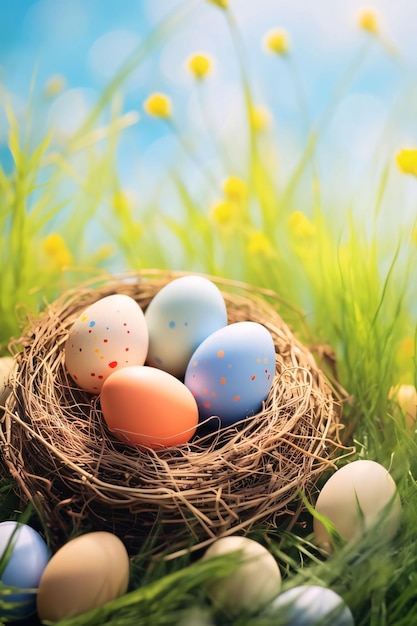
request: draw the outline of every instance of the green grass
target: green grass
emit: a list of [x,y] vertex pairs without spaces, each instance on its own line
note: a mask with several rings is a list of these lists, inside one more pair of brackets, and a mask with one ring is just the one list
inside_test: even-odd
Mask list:
[[[304,513],[293,531],[254,529],[250,534],[265,544],[280,564],[284,588],[306,582],[328,585],[343,596],[353,612],[357,626],[406,626],[417,621],[417,485],[417,441],[415,431],[408,429],[388,391],[393,385],[416,383],[416,296],[417,258],[416,223],[401,221],[387,231],[383,222],[398,208],[391,204],[398,180],[394,181],[395,155],[390,155],[366,185],[374,201],[364,219],[342,200],[344,190],[330,202],[323,200],[317,154],[320,139],[339,101],[366,60],[370,48],[379,44],[377,37],[359,44],[318,124],[311,126],[308,140],[291,175],[285,181],[275,175],[277,152],[273,130],[257,128],[253,121],[253,90],[245,59],[245,45],[231,12],[223,11],[237,55],[246,120],[247,152],[239,170],[244,185],[231,194],[222,186],[224,181],[203,178],[198,191],[187,176],[187,162],[203,169],[204,157],[195,150],[198,138],[188,136],[175,119],[144,119],[139,123],[166,124],[177,140],[179,165],[165,173],[176,215],[166,213],[158,190],[136,206],[121,185],[116,156],[121,132],[138,119],[134,112],[123,113],[120,96],[126,77],[188,18],[188,6],[186,2],[181,13],[169,17],[132,56],[107,87],[85,123],[61,148],[51,128],[34,143],[31,130],[37,108],[29,109],[24,126],[19,124],[8,101],[9,145],[14,167],[9,174],[0,169],[0,234],[1,238],[0,345],[6,355],[8,339],[19,334],[26,310],[34,314],[65,289],[93,273],[110,271],[117,256],[128,270],[151,267],[206,271],[277,291],[277,310],[318,357],[334,352],[337,361],[321,359],[323,367],[336,365],[339,381],[352,397],[342,416],[349,439],[356,447],[355,458],[371,458],[388,467],[397,483],[404,510],[402,529],[393,542],[383,543],[368,535],[357,546],[342,546],[327,560],[314,547],[310,513]],[[218,624],[278,625],[278,618],[244,615],[232,619],[213,609],[204,591],[204,581],[237,566],[233,558],[203,563],[190,556],[172,560],[149,561],[144,552],[132,557],[130,593],[100,609],[61,624],[178,624],[185,611],[197,605]],[[20,504],[12,494],[10,482],[5,475],[0,495],[0,519],[17,518]],[[290,54],[281,60],[293,76],[301,116],[307,124],[301,78]],[[93,224],[103,232],[103,242],[94,250],[80,248],[81,235]],[[104,128],[96,125],[103,112],[108,120]],[[81,172],[76,163],[81,154],[86,161]],[[209,77],[195,88],[210,89]],[[233,146],[226,147],[233,159]],[[179,253],[171,254],[171,243]]]

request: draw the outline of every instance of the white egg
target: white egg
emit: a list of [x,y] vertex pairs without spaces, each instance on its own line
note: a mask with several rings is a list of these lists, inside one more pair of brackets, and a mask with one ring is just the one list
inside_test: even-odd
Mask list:
[[11,385],[10,387],[9,381],[15,367],[15,360],[11,357],[1,357],[0,360],[0,415],[1,413],[1,408],[4,404],[11,390]]
[[281,587],[281,575],[278,564],[270,552],[261,544],[254,540],[241,536],[234,536],[218,538],[206,551],[202,558],[206,559],[239,551],[242,560],[232,572],[226,576],[210,581],[207,587],[207,591],[215,606],[231,614],[236,614],[242,611],[256,611],[262,608],[278,594]]
[[70,375],[79,386],[90,393],[98,394],[101,390],[103,383],[114,371],[130,365],[143,365],[146,358],[149,340],[146,323],[143,311],[134,299],[124,294],[114,294],[98,300],[87,308],[76,320],[70,329],[68,338],[65,345],[65,366]]
[[[318,514],[325,517],[333,526],[337,534],[345,541],[354,543],[358,541],[369,531],[378,532],[380,536],[388,540],[396,534],[401,522],[401,504],[396,485],[393,479],[385,467],[372,460],[358,460],[349,463],[334,473],[324,485],[318,497],[315,508]],[[332,538],[325,526],[318,518],[314,517],[313,526],[316,543],[325,551],[330,552],[334,549]]]
[[318,585],[305,585],[292,588],[282,593],[273,601],[268,609],[268,615],[276,613],[281,617],[285,616],[285,622],[286,626],[316,626],[319,624],[330,624],[333,626],[354,626],[354,622],[352,614],[342,598],[332,590]]

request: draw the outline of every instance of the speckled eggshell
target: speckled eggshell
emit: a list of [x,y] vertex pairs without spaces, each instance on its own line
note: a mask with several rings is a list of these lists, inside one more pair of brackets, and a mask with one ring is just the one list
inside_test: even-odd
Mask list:
[[272,384],[275,372],[275,349],[272,336],[264,326],[256,322],[246,321],[231,324],[217,331],[204,340],[192,355],[186,371],[184,382],[195,398],[199,409],[200,422],[212,416],[219,416],[222,426],[229,425],[258,412],[262,407],[262,402],[266,399]]
[[198,407],[192,394],[182,382],[167,372],[148,366],[131,366],[116,371],[105,381],[100,396],[100,403],[104,419],[110,431],[121,441],[149,447],[155,449],[180,445],[188,442],[195,432],[198,424]]
[[109,532],[97,531],[78,536],[62,546],[52,557],[44,571],[40,580],[37,598],[37,610],[39,618],[42,622],[48,620],[53,622],[78,616],[92,609],[97,608],[122,595],[127,591],[129,579],[129,557],[123,542],[115,535]]
[[86,309],[76,320],[71,327],[65,346],[65,366],[74,382],[86,391],[95,394],[99,393],[104,382],[112,372],[130,365],[143,365],[146,358],[149,341],[146,323],[143,311],[134,299],[124,294],[114,294],[100,299]]
[[200,343],[212,333],[227,324],[227,313],[225,301],[218,287],[211,281],[204,277],[194,275],[181,277],[173,280],[161,289],[153,298],[146,309],[145,314],[149,335],[149,348],[147,360],[147,364],[156,367],[182,379],[191,356]]

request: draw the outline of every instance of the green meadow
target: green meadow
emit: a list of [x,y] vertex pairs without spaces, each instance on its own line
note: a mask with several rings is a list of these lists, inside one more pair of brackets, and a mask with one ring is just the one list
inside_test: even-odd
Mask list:
[[[271,31],[262,44],[279,72],[287,73],[292,84],[296,115],[306,130],[303,144],[288,168],[271,107],[258,99],[237,17],[225,0],[211,0],[209,7],[224,19],[237,61],[242,125],[238,143],[216,128],[217,117],[206,103],[215,103],[210,82],[219,60],[197,52],[186,64],[201,130],[181,125],[175,100],[168,92],[152,89],[136,111],[124,109],[123,87],[131,74],[188,20],[188,8],[168,15],[113,76],[77,131],[62,136],[51,127],[40,133],[37,116],[51,105],[64,86],[56,76],[46,85],[38,85],[35,73],[24,115],[16,112],[9,94],[3,89],[0,96],[8,121],[8,144],[12,160],[11,170],[0,169],[0,346],[3,357],[9,354],[9,341],[20,336],[28,322],[61,294],[88,279],[151,268],[200,272],[239,281],[276,293],[273,305],[301,341],[310,348],[323,368],[329,368],[349,395],[342,416],[345,443],[356,450],[348,459],[372,459],[387,467],[396,482],[403,506],[401,531],[388,543],[370,533],[355,545],[342,545],[327,559],[315,547],[309,522],[290,530],[251,529],[250,536],[263,542],[278,561],[285,588],[311,582],[330,587],[344,598],[358,626],[407,626],[417,622],[417,443],[414,399],[414,420],[398,394],[399,385],[417,385],[417,211],[401,210],[411,192],[417,200],[417,148],[390,140],[375,154],[354,189],[340,167],[338,191],[326,189],[329,178],[323,174],[322,140],[341,101],[373,53],[391,62],[396,52],[372,11],[361,15],[357,25],[357,42],[349,63],[341,69],[328,103],[319,119],[311,120],[302,74],[294,59],[291,39],[284,29]],[[99,609],[61,624],[178,625],[190,609],[202,610],[198,623],[264,625],[286,623],[257,615],[228,616],[213,608],[204,591],[204,582],[239,567],[235,558],[199,562],[186,555],[175,559],[149,560],[143,551],[132,557],[129,593]],[[177,154],[153,189],[137,197],[124,187],[118,159],[124,133],[142,125],[163,125]],[[4,470],[0,492],[0,520],[32,516],[13,495],[13,485]],[[394,121],[404,107],[414,105],[417,99],[408,93],[398,94],[399,105],[390,118]],[[201,153],[199,132],[212,140],[213,157]],[[305,520],[312,515],[306,502]],[[329,163],[339,157],[325,154]],[[171,210],[164,209],[168,195]]]

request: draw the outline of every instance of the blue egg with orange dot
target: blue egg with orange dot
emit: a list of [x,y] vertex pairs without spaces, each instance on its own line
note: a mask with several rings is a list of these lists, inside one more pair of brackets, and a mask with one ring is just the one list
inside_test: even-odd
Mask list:
[[184,382],[194,396],[198,405],[200,422],[212,416],[219,416],[222,426],[227,426],[259,412],[271,388],[275,372],[275,347],[271,333],[260,323],[247,321],[230,324],[214,332],[201,343],[193,354],[187,367]]

